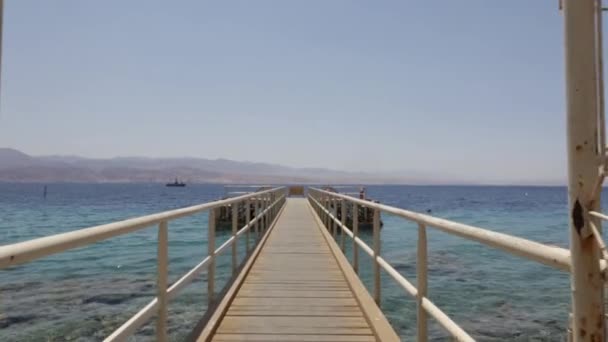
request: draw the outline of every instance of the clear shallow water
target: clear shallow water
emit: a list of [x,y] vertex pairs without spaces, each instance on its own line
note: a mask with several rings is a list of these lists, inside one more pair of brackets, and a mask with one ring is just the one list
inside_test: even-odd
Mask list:
[[[152,299],[155,293],[156,229],[152,228],[0,272],[0,341],[82,341],[101,340]],[[564,341],[569,303],[569,283],[567,274],[429,228],[429,297],[476,338],[483,341]],[[192,185],[185,188],[169,188],[156,184],[49,184],[47,200],[42,198],[42,184],[0,184],[0,245],[213,200],[223,196],[222,185]],[[369,186],[368,195],[387,204],[422,212],[431,209],[434,215],[563,247],[568,245],[566,206],[566,189],[558,187],[519,187]],[[170,223],[170,282],[174,281],[198,263],[206,254],[207,214],[200,214]],[[384,214],[382,255],[411,281],[415,283],[417,226],[402,219]],[[173,340],[182,340],[196,324],[206,306],[206,279],[203,275],[170,304],[170,333]],[[415,303],[385,274],[382,280],[383,309],[403,338],[410,340],[415,334]],[[220,286],[228,279],[230,270],[230,253],[219,260]],[[371,288],[371,262],[362,252],[361,269],[364,282]],[[154,324],[147,324],[133,340],[140,341],[153,340]],[[435,324],[431,324],[431,335],[434,340],[445,340],[446,336]],[[220,242],[227,238],[226,234],[219,234]]]

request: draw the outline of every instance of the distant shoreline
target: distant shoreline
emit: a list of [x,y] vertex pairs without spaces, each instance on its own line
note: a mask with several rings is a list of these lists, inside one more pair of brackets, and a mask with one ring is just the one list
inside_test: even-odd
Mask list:
[[[290,186],[294,185],[311,186],[339,185],[348,186],[398,187],[518,187],[527,188],[531,187],[544,188],[566,188],[566,185],[540,184],[416,184],[394,183],[305,183],[301,182],[297,183],[271,183],[245,182],[241,183],[227,182],[223,183],[217,182],[185,182],[189,185],[217,185],[221,186],[232,185],[267,185]],[[37,180],[33,181],[16,181],[0,180],[0,184],[38,184],[42,185],[63,184],[82,184],[89,185],[93,184],[104,185],[147,185],[145,184],[164,186],[167,182],[159,181],[94,181],[41,181]]]

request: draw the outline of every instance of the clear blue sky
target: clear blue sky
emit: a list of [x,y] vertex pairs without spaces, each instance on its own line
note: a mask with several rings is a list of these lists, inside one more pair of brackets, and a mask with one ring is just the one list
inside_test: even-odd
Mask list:
[[133,155],[215,157],[306,166],[381,172],[393,171],[426,173],[461,179],[508,183],[562,180],[565,174],[565,116],[563,48],[563,19],[556,0],[466,1],[309,1],[149,1],[7,0],[5,18],[0,145],[14,147],[31,154],[72,154],[97,157]]

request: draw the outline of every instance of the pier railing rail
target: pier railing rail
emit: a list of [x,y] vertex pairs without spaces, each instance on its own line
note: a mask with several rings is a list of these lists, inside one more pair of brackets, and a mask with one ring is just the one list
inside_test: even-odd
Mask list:
[[[249,253],[250,233],[253,227],[258,234],[263,234],[277,215],[285,202],[287,194],[285,187],[278,187],[268,190],[183,208],[125,220],[36,239],[4,246],[0,246],[0,269],[27,263],[51,255],[56,254],[119,236],[142,230],[155,225],[158,225],[157,256],[157,296],[103,341],[123,341],[133,334],[151,318],[156,314],[156,341],[167,341],[167,321],[168,303],[172,299],[206,269],[208,273],[207,282],[208,303],[213,303],[215,291],[215,263],[217,256],[231,246],[232,250],[232,269],[234,274],[238,270],[237,247],[237,238],[246,233],[246,248]],[[170,286],[168,284],[168,237],[169,221],[197,214],[209,210],[208,243],[208,255],[199,263]],[[232,235],[220,246],[215,248],[216,210],[227,206],[232,206]],[[238,228],[238,207],[242,203],[248,208],[253,204],[255,208],[255,215],[251,218],[251,210],[246,210],[245,224]]]
[[[377,304],[381,304],[381,283],[380,268],[385,271],[408,293],[417,300],[417,341],[423,342],[428,340],[427,315],[432,317],[454,338],[459,341],[474,341],[474,339],[427,297],[427,226],[444,232],[494,248],[565,271],[570,271],[571,267],[570,250],[563,248],[551,246],[525,239],[423,214],[320,189],[310,188],[308,192],[309,201],[327,228],[338,241],[343,252],[345,251],[345,236],[348,235],[352,240],[352,265],[355,272],[359,273],[359,248],[369,255],[373,262],[373,296]],[[416,265],[417,273],[415,286],[401,274],[388,262],[381,255],[380,216],[381,211],[418,223],[417,260]],[[358,211],[360,207],[373,209],[373,236],[372,247],[368,246],[359,236]],[[347,205],[352,205],[352,229],[347,228]],[[338,203],[340,203],[340,219],[337,212]],[[605,262],[601,265],[605,268]]]

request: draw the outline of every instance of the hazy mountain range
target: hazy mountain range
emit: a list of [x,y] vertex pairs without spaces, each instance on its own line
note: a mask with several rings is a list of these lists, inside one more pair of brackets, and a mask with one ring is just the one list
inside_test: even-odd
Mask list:
[[176,177],[186,182],[199,183],[302,183],[306,184],[319,183],[363,183],[367,184],[424,182],[424,179],[406,179],[387,174],[379,175],[364,173],[355,173],[319,168],[296,168],[273,164],[237,161],[222,159],[184,158],[119,157],[107,159],[98,159],[73,156],[32,156],[12,148],[0,148],[0,181],[9,182],[165,182],[173,181]]

